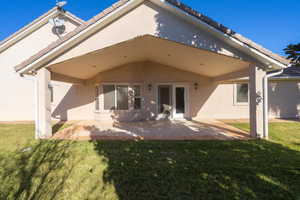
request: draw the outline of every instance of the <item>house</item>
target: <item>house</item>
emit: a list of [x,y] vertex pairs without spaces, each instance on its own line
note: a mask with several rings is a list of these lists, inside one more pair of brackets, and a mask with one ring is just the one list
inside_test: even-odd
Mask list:
[[[289,61],[181,3],[174,0],[121,0],[88,21],[82,20],[60,7],[55,7],[7,39],[0,43],[0,69],[2,97],[0,107],[1,112],[0,121],[35,120],[37,136],[41,138],[51,137],[51,120],[109,120],[132,121],[142,120],[211,118],[222,119],[231,119],[250,118],[252,137],[267,137],[266,121],[264,117],[264,87],[263,80],[270,71],[286,69]],[[269,110],[270,117],[298,117],[299,91],[298,77],[283,76],[272,79],[269,88],[270,105]]]

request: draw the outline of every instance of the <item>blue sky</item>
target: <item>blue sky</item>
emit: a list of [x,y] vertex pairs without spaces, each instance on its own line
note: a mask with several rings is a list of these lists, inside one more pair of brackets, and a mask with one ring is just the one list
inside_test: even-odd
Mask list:
[[[300,42],[300,0],[210,0],[181,0],[186,4],[243,35],[271,50],[276,53],[284,55],[283,49],[287,44]],[[55,5],[55,0],[15,0],[7,1],[1,1],[0,24],[2,25],[0,29],[0,40],[5,38],[36,18],[50,9]],[[117,1],[115,0],[69,0],[66,9],[81,18],[86,20],[95,15],[105,8]]]

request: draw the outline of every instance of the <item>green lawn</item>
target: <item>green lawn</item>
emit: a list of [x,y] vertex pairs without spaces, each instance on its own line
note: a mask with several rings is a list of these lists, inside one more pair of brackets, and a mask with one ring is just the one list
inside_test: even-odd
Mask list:
[[[94,142],[48,141],[33,141],[33,125],[0,125],[0,199],[64,199],[68,200],[77,199],[123,200],[152,199],[189,200],[208,199],[283,199],[300,200],[300,123],[273,123],[270,128],[271,140],[267,141],[260,140],[252,141],[192,141],[170,142],[165,141],[141,142],[102,141]],[[242,129],[248,129],[248,124],[233,124]]]

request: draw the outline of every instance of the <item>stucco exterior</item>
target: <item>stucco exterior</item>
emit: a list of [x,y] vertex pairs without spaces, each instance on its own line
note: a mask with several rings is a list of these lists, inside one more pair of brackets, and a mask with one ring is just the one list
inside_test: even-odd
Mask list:
[[[57,120],[109,120],[116,116],[122,120],[129,121],[145,119],[155,119],[157,115],[157,84],[177,84],[186,86],[188,93],[187,103],[188,109],[188,118],[207,118],[228,119],[249,118],[249,105],[237,105],[234,101],[234,83],[218,83],[212,78],[184,70],[184,66],[180,69],[170,66],[160,64],[159,60],[151,61],[143,61],[130,63],[120,66],[114,66],[109,70],[100,73],[88,80],[84,80],[86,84],[74,84],[55,81],[50,82],[53,88],[53,102],[51,102],[51,118]],[[189,23],[158,6],[147,1],[100,30],[96,31],[87,38],[48,63],[48,67],[91,52],[143,35],[151,35],[177,42],[190,46],[241,59],[245,61],[256,62],[256,60],[239,51],[201,29],[194,24]],[[30,76],[21,77],[15,73],[13,67],[36,53],[58,39],[52,32],[52,25],[47,23],[0,54],[0,89],[1,93],[0,104],[0,121],[34,120],[35,109],[34,82]],[[103,110],[103,95],[102,86],[106,83],[141,84],[142,107],[141,111],[109,111]],[[300,112],[299,83],[295,82],[275,82],[271,84],[269,92],[270,100],[270,117],[298,117]],[[65,34],[75,29],[79,25],[67,20]],[[99,111],[95,110],[95,87],[99,87]],[[43,79],[48,80],[49,76]],[[194,83],[198,84],[197,89]],[[210,70],[208,65],[207,70]]]
[[[249,118],[249,104],[237,104],[235,101],[235,83],[222,84],[216,83],[212,79],[192,73],[179,70],[169,66],[165,66],[158,63],[150,62],[138,62],[119,67],[115,69],[98,74],[92,82],[85,86],[68,84],[57,82],[53,82],[54,90],[54,101],[52,104],[52,117],[56,119],[69,120],[88,120],[92,119],[103,120],[109,120],[117,115],[122,120],[128,121],[146,119],[154,119],[157,115],[157,85],[162,84],[184,84],[188,86],[189,90],[188,102],[189,106],[189,118],[196,118],[233,119]],[[299,108],[300,104],[299,100],[300,92],[299,94],[300,83],[294,82],[281,81],[279,82],[272,82],[269,89],[270,113],[270,118],[292,118],[299,117]],[[141,111],[136,111],[132,110],[126,111],[108,111],[103,109],[103,100],[102,85],[107,83],[124,84],[129,85],[140,84],[143,101]],[[100,110],[95,112],[95,86],[99,86],[100,92],[99,94]],[[152,84],[152,90],[148,89],[148,84]],[[198,83],[198,87],[196,90],[193,83]],[[286,98],[290,96],[294,98]]]
[[[14,71],[14,67],[18,64],[44,48],[54,41],[58,40],[58,36],[52,32],[53,25],[46,23],[36,30],[4,51],[0,53],[0,78],[1,82],[0,87],[1,94],[0,103],[0,121],[30,120],[34,120],[34,116],[35,110],[34,104],[35,100],[34,95],[34,83],[31,77],[22,77]],[[65,25],[66,29],[64,35],[73,30],[80,24],[78,24],[66,18],[66,22]]]
[[255,61],[254,59],[249,57],[232,47],[201,29],[195,25],[187,22],[164,9],[148,1],[146,1],[123,16],[119,18],[107,26],[97,31],[89,37],[83,42],[81,42],[74,47],[50,62],[48,66],[97,50],[125,41],[132,39],[139,36],[147,35],[151,35],[178,42],[195,47],[205,49],[222,54],[239,58],[250,61]]

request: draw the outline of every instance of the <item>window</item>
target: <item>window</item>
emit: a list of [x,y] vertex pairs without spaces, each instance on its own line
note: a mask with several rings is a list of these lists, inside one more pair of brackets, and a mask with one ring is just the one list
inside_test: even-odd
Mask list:
[[99,111],[99,88],[97,85],[95,88],[95,110],[98,111]]
[[119,85],[118,87],[117,85],[117,110],[128,110],[128,86],[123,85]]
[[141,89],[140,85],[134,85],[133,87],[134,103],[134,109],[137,110],[141,109],[142,100],[141,95]]
[[240,84],[236,84],[236,103],[239,104],[247,104],[249,101],[249,90],[248,83],[244,83]]
[[104,110],[128,110],[128,86],[126,85],[103,85],[104,101]]
[[105,85],[103,86],[104,100],[104,109],[107,110],[114,110],[116,109],[115,104],[115,85]]
[[52,104],[54,101],[54,90],[52,85],[50,85],[48,86],[50,93],[50,100]]

